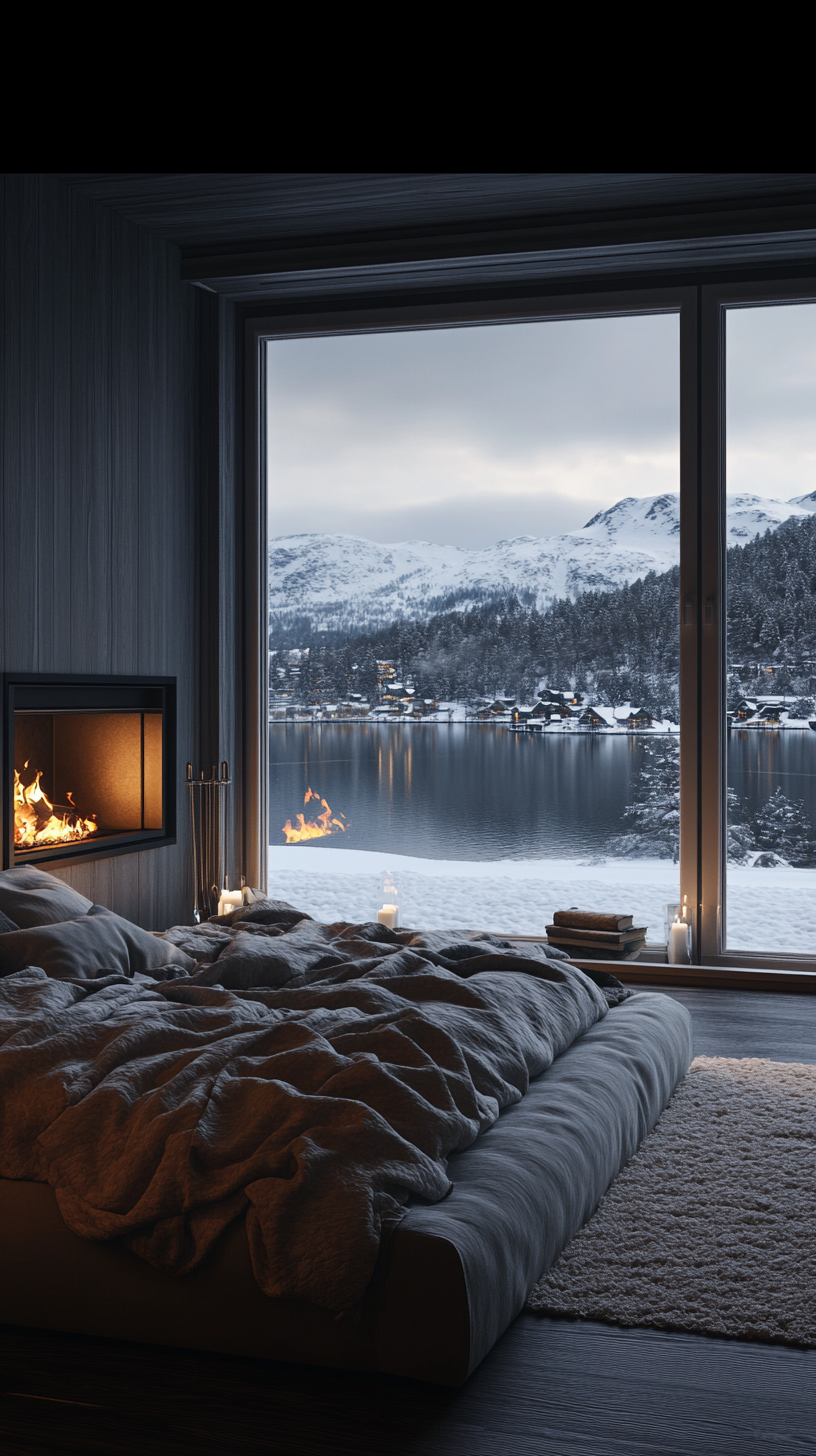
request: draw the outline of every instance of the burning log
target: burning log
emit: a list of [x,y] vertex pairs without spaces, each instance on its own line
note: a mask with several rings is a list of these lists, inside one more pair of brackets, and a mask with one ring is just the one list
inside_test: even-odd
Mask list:
[[[70,792],[66,795],[71,807],[54,805],[45,794],[41,785],[42,770],[37,771],[30,782],[24,784],[19,773],[15,769],[14,780],[14,809],[15,813],[14,844],[21,849],[70,842],[86,838],[99,830],[94,816],[85,819],[78,813]],[[26,761],[23,771],[27,770],[30,764]]]

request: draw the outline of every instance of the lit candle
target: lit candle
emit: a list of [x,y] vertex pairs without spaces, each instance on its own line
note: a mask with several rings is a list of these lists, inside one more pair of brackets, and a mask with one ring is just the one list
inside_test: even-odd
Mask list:
[[399,920],[399,913],[398,906],[394,904],[384,904],[378,912],[377,918],[379,923],[393,929],[397,928]]
[[243,896],[240,890],[234,891],[222,890],[219,901],[218,914],[223,915],[231,913],[243,904]]
[[688,945],[689,927],[687,923],[678,919],[670,927],[669,931],[668,954],[668,963],[673,964],[689,964],[689,949]]

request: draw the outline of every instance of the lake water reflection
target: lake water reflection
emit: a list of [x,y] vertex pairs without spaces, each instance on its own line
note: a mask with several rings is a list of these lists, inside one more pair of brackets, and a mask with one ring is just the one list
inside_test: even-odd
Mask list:
[[317,842],[326,848],[371,849],[427,858],[484,860],[577,857],[605,852],[610,837],[621,830],[621,815],[629,799],[632,777],[642,759],[642,737],[567,736],[515,734],[500,726],[471,724],[411,725],[325,723],[276,725],[270,728],[270,843],[284,843],[282,825],[302,808],[306,786],[316,790],[348,820],[348,831]]
[[767,730],[733,729],[728,738],[728,783],[745,801],[751,814],[760,808],[779,787],[789,799],[804,801],[812,823],[816,826],[816,734],[811,730]]
[[[313,843],[325,848],[378,850],[426,858],[482,860],[576,858],[608,852],[610,838],[622,830],[621,816],[632,795],[632,779],[642,761],[645,736],[531,735],[488,724],[399,725],[354,723],[292,724],[270,726],[270,843],[284,844],[282,825],[302,810],[305,789],[311,787],[348,821],[347,831]],[[731,733],[728,754],[728,781],[755,811],[780,785],[790,798],[802,798],[816,823],[816,734],[809,732],[744,732]]]

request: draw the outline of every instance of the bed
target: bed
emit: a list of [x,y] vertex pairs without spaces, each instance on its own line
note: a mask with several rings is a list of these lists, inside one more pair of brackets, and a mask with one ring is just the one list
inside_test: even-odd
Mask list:
[[[86,1008],[118,1006],[132,1040],[167,1003],[187,1036],[200,1036],[197,1015],[253,1017],[252,1035],[268,1016],[301,1036],[303,1004],[331,1017],[364,993],[365,1035],[379,1037],[407,1024],[381,1011],[396,987],[416,992],[408,1021],[425,1049],[407,1080],[429,1102],[428,1028],[445,1043],[435,1054],[455,1093],[453,1111],[438,1094],[435,1115],[444,1140],[396,1171],[390,1143],[384,1157],[400,1188],[375,1169],[374,1219],[356,1253],[342,1180],[296,1205],[283,1283],[280,1269],[264,1268],[258,1233],[265,1211],[225,1184],[218,1218],[204,1221],[203,1242],[179,1275],[179,1243],[139,1222],[128,1207],[123,1237],[112,1236],[125,1204],[89,1196],[74,1167],[67,1176],[58,1156],[39,1163],[21,1134],[0,1167],[0,1320],[8,1323],[405,1376],[451,1385],[462,1384],[520,1310],[531,1286],[590,1215],[608,1185],[651,1127],[691,1061],[690,1022],[685,1010],[666,996],[626,992],[609,976],[600,988],[567,962],[533,948],[523,955],[489,936],[442,939],[380,929],[318,927],[290,908],[264,902],[195,931],[183,928],[152,938],[87,902],[80,910],[40,879],[27,888],[9,870],[0,877],[0,910],[21,933],[2,959],[14,928],[0,935],[0,987],[25,1013],[0,1048],[0,1067],[21,1036],[48,1058],[46,1040],[32,1034],[31,996],[52,1007],[66,997]],[[280,1013],[286,986],[255,987],[259,965],[281,964],[296,962],[301,1011]],[[343,1043],[342,1075],[383,1077],[375,1042]],[[454,1024],[475,1077],[476,1094],[444,1047]],[[494,1064],[483,1034],[493,1021],[508,1042],[517,1020],[524,1030]],[[326,1245],[332,1258],[303,1262],[316,1209],[314,1245],[322,1249],[324,1226],[337,1224]],[[22,1061],[6,1086],[28,1106]],[[93,953],[65,926],[81,921]],[[60,972],[60,944],[69,944],[68,975]],[[21,908],[4,888],[15,893],[41,897]],[[255,1096],[261,1063],[256,1056],[248,1084]],[[266,1100],[283,1085],[280,1075],[261,1089]],[[79,1121],[93,1096],[67,1109]],[[520,998],[511,1022],[501,1019],[511,998]],[[479,1042],[462,1022],[464,1014],[477,1026]],[[65,918],[42,922],[43,907]],[[28,905],[37,923],[20,926]],[[335,1290],[323,1299],[317,1276]],[[57,1146],[48,1130],[37,1147]]]

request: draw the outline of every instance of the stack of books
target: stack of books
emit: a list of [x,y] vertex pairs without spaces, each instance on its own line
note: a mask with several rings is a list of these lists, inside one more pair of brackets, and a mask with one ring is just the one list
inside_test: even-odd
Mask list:
[[554,912],[552,924],[546,926],[548,942],[563,950],[576,959],[623,959],[634,958],[645,944],[647,927],[633,927],[633,915],[582,911],[574,907],[567,910]]

